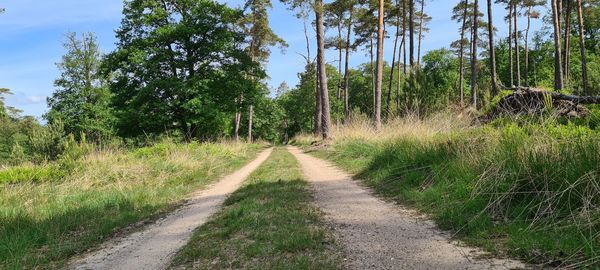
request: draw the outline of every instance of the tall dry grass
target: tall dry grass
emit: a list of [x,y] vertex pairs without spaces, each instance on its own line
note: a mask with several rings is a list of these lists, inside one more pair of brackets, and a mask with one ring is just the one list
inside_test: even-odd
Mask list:
[[[0,269],[43,268],[60,268],[66,258],[97,243],[120,228],[139,221],[154,217],[174,206],[192,192],[208,184],[243,164],[259,150],[260,146],[255,145],[231,143],[179,144],[165,142],[131,151],[119,149],[106,149],[92,152],[79,159],[71,161],[73,166],[58,178],[28,179],[27,175],[34,175],[36,170],[43,171],[56,165],[51,163],[39,166],[28,165],[33,174],[20,174],[17,180],[0,182]],[[18,170],[17,166],[6,170]],[[4,174],[7,178],[13,174]]]
[[[489,125],[472,125],[469,118],[447,113],[426,119],[410,118],[393,120],[379,132],[374,132],[366,118],[335,129],[332,140],[323,147],[316,147],[317,154],[330,159],[357,175],[380,194],[414,206],[430,214],[442,227],[451,229],[471,243],[482,245],[490,250],[502,249],[534,263],[550,263],[566,267],[600,267],[600,145],[600,132],[584,125],[561,124],[555,119],[501,119]],[[307,145],[316,138],[304,135],[296,143]]]

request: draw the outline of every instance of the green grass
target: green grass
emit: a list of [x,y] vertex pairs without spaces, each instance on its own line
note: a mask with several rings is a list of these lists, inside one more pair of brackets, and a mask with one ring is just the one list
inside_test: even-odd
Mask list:
[[143,220],[152,220],[174,207],[191,192],[212,182],[222,175],[242,166],[262,148],[257,145],[229,144],[182,144],[164,143],[130,152],[120,151],[93,152],[80,159],[70,161],[69,170],[58,170],[66,175],[54,174],[57,165],[53,163],[39,166],[12,167],[0,171],[0,237],[0,269],[61,268],[69,257],[95,245],[133,223]]
[[564,266],[578,263],[586,267],[599,267],[600,229],[600,133],[585,127],[570,125],[565,126],[509,125],[494,128],[486,127],[438,133],[434,136],[407,136],[386,140],[358,138],[345,138],[331,141],[329,146],[316,150],[313,154],[333,161],[347,170],[352,172],[380,195],[417,208],[429,214],[442,228],[452,230],[465,241],[483,247],[492,252],[505,253],[532,263],[541,263]]
[[295,158],[283,148],[277,148],[266,162],[250,176],[245,185],[226,200],[224,208],[209,222],[196,230],[190,242],[175,257],[171,268],[219,269],[339,269],[340,256],[328,231],[323,227],[320,211],[311,205],[312,198]]

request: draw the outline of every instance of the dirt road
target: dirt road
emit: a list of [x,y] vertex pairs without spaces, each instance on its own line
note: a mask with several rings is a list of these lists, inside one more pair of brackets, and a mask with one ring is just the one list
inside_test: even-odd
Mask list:
[[298,148],[288,146],[288,150],[296,156],[302,167],[308,181],[312,183],[315,193],[316,204],[325,212],[326,218],[333,228],[337,241],[345,251],[345,268],[350,269],[515,269],[524,268],[523,264],[517,261],[488,258],[482,258],[485,254],[479,250],[462,246],[450,240],[448,235],[436,228],[433,222],[425,220],[412,211],[384,201],[376,197],[367,189],[359,185],[350,176],[323,160],[305,154]]
[[256,159],[237,171],[211,186],[195,194],[186,205],[143,230],[118,239],[111,240],[104,244],[101,249],[73,262],[69,268],[74,269],[142,269],[148,270],[165,268],[176,251],[186,244],[191,236],[194,229],[206,222],[209,217],[218,210],[228,195],[237,189],[247,177],[269,157],[272,149],[268,149],[259,154]]

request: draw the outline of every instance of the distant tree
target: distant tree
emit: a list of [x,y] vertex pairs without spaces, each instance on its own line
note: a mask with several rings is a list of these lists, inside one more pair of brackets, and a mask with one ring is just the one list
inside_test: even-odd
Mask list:
[[113,134],[114,118],[110,105],[111,94],[108,87],[108,80],[100,71],[102,57],[94,33],[82,34],[80,38],[74,33],[68,33],[63,47],[68,51],[57,65],[61,72],[60,76],[54,83],[56,90],[47,100],[49,111],[44,117],[51,123],[62,121],[66,132],[74,134],[78,138],[82,134],[93,140],[99,140]]
[[525,33],[525,61],[525,74],[524,72],[526,86],[529,86],[530,82],[529,83],[530,78],[529,77],[530,70],[529,47],[529,39],[531,24],[531,19],[538,19],[540,16],[539,12],[534,9],[536,6],[544,5],[545,1],[541,0],[524,0],[523,5],[527,9],[526,13],[527,17],[527,27]]
[[[249,40],[249,45],[246,50],[250,56],[252,61],[256,61],[264,65],[270,55],[270,48],[278,45],[283,48],[288,46],[286,42],[274,33],[270,27],[269,20],[268,9],[272,7],[272,4],[270,0],[248,0],[245,5],[245,9],[250,11],[244,16],[242,25]],[[248,141],[252,142],[252,123],[253,117],[249,114],[248,121]],[[236,126],[234,135],[236,140],[238,139],[239,121],[236,121]],[[249,113],[253,114],[253,100],[249,100]],[[249,76],[253,80],[261,79],[253,76]],[[238,99],[243,100],[243,95]]]
[[125,2],[123,23],[117,31],[117,49],[107,57],[106,70],[115,74],[110,89],[115,93],[114,102],[119,122],[119,130],[122,135],[133,136],[148,133],[161,133],[167,131],[180,131],[188,141],[194,138],[205,139],[220,137],[231,132],[231,120],[239,104],[234,100],[242,95],[248,100],[252,100],[264,94],[263,88],[257,82],[266,75],[258,63],[251,59],[245,47],[246,35],[239,26],[243,15],[241,10],[228,7],[210,0],[193,1],[185,0],[162,1],[156,0],[133,0]]
[[11,94],[11,92],[9,89],[5,88],[0,88],[0,118],[4,118],[8,117],[8,114],[7,109],[5,103],[5,96]]
[[280,97],[286,93],[290,91],[290,88],[286,82],[284,81],[277,87],[276,92],[276,97]]

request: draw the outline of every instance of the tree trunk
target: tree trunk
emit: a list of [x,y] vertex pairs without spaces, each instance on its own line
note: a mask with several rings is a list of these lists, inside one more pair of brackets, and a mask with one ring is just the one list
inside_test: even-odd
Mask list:
[[248,142],[251,143],[253,142],[252,132],[253,124],[253,116],[254,112],[253,105],[250,105],[249,108],[249,113],[248,118],[249,116],[248,129]]
[[315,135],[320,136],[321,136],[322,132],[322,113],[323,115],[322,107],[323,109],[322,102],[320,86],[320,78],[318,65],[316,66],[315,67],[315,101],[316,99],[315,105],[314,126],[314,131]]
[[337,89],[338,87],[337,95],[337,99],[340,100],[342,99],[341,95],[342,89],[342,80],[341,76],[342,72],[342,60],[343,55],[342,42],[342,32],[343,22],[341,17],[340,21],[337,28],[338,28],[338,48],[339,58],[338,65],[338,75],[340,76],[338,82]]
[[488,20],[488,29],[490,57],[490,65],[492,81],[492,97],[496,96],[498,93],[497,72],[496,67],[496,57],[494,39],[494,32],[492,6],[492,0],[487,0]]
[[325,57],[324,38],[324,32],[323,11],[324,9],[322,0],[317,0],[316,14],[317,36],[317,41],[318,59],[317,64],[319,71],[319,82],[321,95],[322,117],[322,135],[323,139],[328,139],[330,136],[331,119],[330,110],[328,89]]
[[463,21],[461,31],[460,39],[459,58],[459,80],[460,100],[461,106],[464,106],[464,41],[465,33],[467,25],[466,24],[468,13],[468,5],[469,1],[465,0],[465,7],[463,17]]
[[239,134],[241,119],[241,105],[243,101],[243,93],[238,100],[237,104],[239,105],[237,109],[236,107],[236,112],[234,122],[234,135],[235,141],[239,141]]
[[515,61],[516,72],[517,86],[521,86],[521,82],[520,63],[520,53],[518,23],[518,18],[519,16],[517,8],[518,8],[518,6],[515,2],[514,7],[514,11],[513,15],[514,21],[514,39],[515,53],[515,57],[516,63]]
[[383,45],[384,31],[383,27],[384,15],[384,0],[379,0],[377,38],[377,75],[375,91],[375,102],[374,125],[376,130],[381,130],[381,94],[382,90],[383,68]]
[[414,54],[415,45],[414,42],[414,1],[416,0],[409,0],[409,34],[410,50],[409,48],[410,54],[410,59],[409,57],[411,69],[413,66],[414,68],[414,59],[415,61]]
[[420,66],[421,56],[421,51],[422,33],[423,29],[424,13],[425,0],[420,0],[421,2],[420,12],[419,29],[418,41],[417,58],[417,64],[419,64]]
[[[394,44],[393,49],[393,55],[392,59],[390,75],[389,80],[387,97],[386,106],[386,117],[389,117],[391,114],[391,106],[392,86],[393,82],[396,59],[396,54],[399,36],[400,34],[400,16],[399,11],[396,16],[396,32]],[[398,4],[397,0],[396,1],[396,6],[398,6]],[[399,79],[398,82],[399,84]]]
[[525,34],[525,56],[524,54],[525,60],[525,71],[524,75],[525,81],[525,86],[529,86],[529,34],[531,26],[531,17],[532,7],[530,6],[528,7],[527,16],[527,26]]
[[579,36],[579,43],[581,56],[582,68],[582,75],[583,93],[589,95],[588,77],[587,68],[587,60],[585,43],[584,30],[584,24],[583,13],[582,0],[578,0],[578,14]]
[[554,31],[555,59],[554,63],[555,67],[555,72],[554,86],[555,90],[561,90],[563,87],[563,76],[561,60],[562,56],[561,55],[561,35],[559,15],[559,0],[551,0],[552,2],[553,29]]
[[513,18],[513,10],[512,5],[509,1],[508,7],[509,11],[508,18],[509,27],[508,32],[508,43],[509,63],[510,85],[510,86],[514,86],[514,60],[512,48],[513,36],[512,26]]
[[478,56],[477,47],[479,20],[478,16],[479,12],[478,0],[474,0],[473,23],[473,27],[472,32],[473,36],[472,45],[471,71],[471,87],[472,103],[474,108],[477,109],[478,104],[477,95],[477,76],[478,78],[477,60]]
[[565,23],[564,38],[563,59],[563,63],[564,83],[568,86],[570,78],[570,58],[571,36],[571,26],[572,0],[568,0],[565,9]]
[[403,59],[403,74],[405,78],[407,74],[407,58],[406,54],[407,50],[406,39],[406,22],[407,24],[406,15],[406,0],[402,0],[402,37],[401,48],[399,52],[398,65],[398,80],[397,95],[396,99],[398,116],[401,113],[400,108],[400,94],[401,90],[400,75],[400,53],[402,53]]
[[350,7],[349,14],[347,29],[346,43],[345,54],[345,60],[344,83],[344,122],[346,123],[348,122],[350,113],[349,108],[349,64],[350,46],[350,42],[352,30],[353,8],[354,7]]
[[374,51],[374,47],[373,38],[371,34],[370,43],[370,57],[371,77],[371,82],[372,98],[373,114],[374,116],[375,108],[375,82],[376,78],[375,73],[375,68]]

